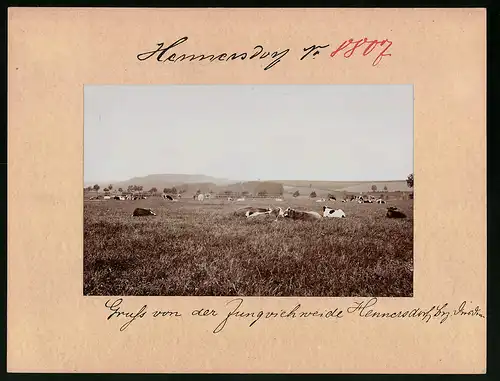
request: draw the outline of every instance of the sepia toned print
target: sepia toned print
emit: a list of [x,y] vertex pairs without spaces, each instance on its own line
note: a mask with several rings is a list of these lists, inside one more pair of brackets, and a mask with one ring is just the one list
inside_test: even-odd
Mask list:
[[222,296],[247,296],[412,297],[413,293],[413,91],[412,85],[245,86],[85,86],[84,164],[84,295]]

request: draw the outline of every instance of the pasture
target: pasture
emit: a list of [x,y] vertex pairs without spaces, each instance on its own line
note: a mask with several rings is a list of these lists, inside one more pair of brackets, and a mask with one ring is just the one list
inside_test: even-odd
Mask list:
[[[395,200],[383,205],[334,202],[317,203],[307,198],[286,198],[284,202],[277,202],[273,199],[249,200],[238,202],[217,199],[200,202],[191,198],[172,202],[156,196],[145,200],[127,201],[84,201],[84,295],[231,296],[279,296],[334,297],[369,296],[386,297],[413,297],[413,200]],[[323,205],[343,209],[348,217],[341,219],[323,219],[315,222],[297,221],[280,218],[276,223],[271,216],[248,219],[232,215],[236,209],[249,205],[263,207],[273,206],[285,208],[289,206],[302,210],[313,210],[321,213]],[[407,214],[407,219],[389,219],[384,216],[388,206],[396,206]],[[131,217],[135,207],[152,208],[158,216],[144,217]]]

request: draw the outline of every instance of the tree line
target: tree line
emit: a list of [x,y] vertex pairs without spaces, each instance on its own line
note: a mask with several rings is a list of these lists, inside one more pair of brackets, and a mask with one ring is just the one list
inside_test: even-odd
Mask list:
[[[176,186],[171,188],[164,188],[162,193],[169,194],[173,194],[184,193],[188,190],[184,189],[177,190]],[[143,185],[129,185],[127,188],[127,192],[131,193],[136,192],[143,192]],[[410,188],[414,188],[414,175],[412,172],[406,179],[407,186]],[[90,191],[94,190],[97,194],[101,188],[99,184],[95,184],[95,185],[84,188],[84,191]],[[112,184],[110,184],[102,190],[105,192],[111,192],[114,188]],[[266,190],[262,190],[257,193],[257,196],[264,197],[268,195],[268,193]],[[152,187],[149,191],[149,193],[156,194],[158,190],[156,187]],[[251,192],[245,191],[241,192],[241,196],[249,196]],[[378,188],[374,183],[371,187],[372,192],[376,192]],[[300,196],[300,192],[297,190],[293,193],[293,197],[297,197]],[[317,197],[316,192],[312,191],[309,196],[313,198]],[[224,191],[224,194],[231,195],[235,192],[228,191]],[[387,185],[386,184],[383,189],[384,193],[388,191]],[[123,188],[118,188],[118,192],[123,192]],[[197,195],[201,193],[201,191],[199,188],[196,193]],[[211,189],[208,193],[212,194],[214,193]],[[283,196],[283,191],[280,191],[280,196]]]

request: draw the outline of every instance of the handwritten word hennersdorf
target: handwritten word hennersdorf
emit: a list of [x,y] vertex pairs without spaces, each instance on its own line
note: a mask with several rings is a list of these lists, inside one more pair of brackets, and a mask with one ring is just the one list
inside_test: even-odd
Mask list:
[[[189,37],[185,36],[167,46],[164,42],[157,43],[155,48],[138,54],[136,57],[139,61],[144,61],[154,59],[158,62],[164,63],[193,62],[203,62],[214,63],[240,61],[262,61],[266,63],[264,70],[266,71],[272,68],[279,63],[288,55],[291,50],[290,48],[269,49],[259,44],[248,50],[233,52],[199,53],[190,53],[183,52],[184,45],[179,52],[179,47],[187,41]],[[361,57],[369,56],[373,57],[372,66],[377,66],[383,58],[393,55],[388,52],[393,43],[387,39],[380,40],[374,39],[370,40],[367,37],[357,40],[351,38],[342,42],[332,50],[328,56],[330,58],[334,58],[341,55],[347,59],[353,56],[357,51]],[[314,44],[302,49],[299,60],[302,61],[306,59],[315,59],[323,50],[328,48],[331,44],[318,45]]]

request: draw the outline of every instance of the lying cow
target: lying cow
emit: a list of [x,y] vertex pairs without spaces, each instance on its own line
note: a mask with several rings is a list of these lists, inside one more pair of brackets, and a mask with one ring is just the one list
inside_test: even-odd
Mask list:
[[248,206],[236,210],[234,213],[235,215],[240,216],[246,216],[246,213],[249,212],[255,213],[256,212],[263,213],[267,212],[272,208],[260,208],[249,206]]
[[148,216],[153,215],[151,216],[156,216],[156,214],[150,209],[152,208],[136,208],[133,213],[133,216]]
[[384,204],[387,202],[385,200],[381,199],[377,199],[376,202],[378,204]]
[[326,200],[323,198],[316,200],[317,203],[325,202]]
[[174,201],[172,202],[176,202],[179,200],[170,195],[164,194],[163,193],[162,197],[167,200]]
[[262,211],[247,211],[244,215],[248,218],[258,217],[257,216],[269,215],[272,213],[272,209],[270,208],[266,209],[268,210]]
[[326,206],[323,206],[323,217],[334,218],[345,218],[346,216],[343,210],[341,209],[337,209],[337,210],[330,208]]
[[272,209],[271,213],[270,213],[271,215],[276,217],[276,221],[277,221],[279,217],[284,217],[284,212],[282,208],[280,207]]
[[334,196],[330,196],[329,199],[329,201],[336,201],[336,197]]
[[397,211],[397,207],[388,207],[387,210],[386,217],[389,218],[406,218],[406,215],[402,212],[398,210]]
[[245,198],[239,198],[235,201],[245,201]]
[[319,220],[322,218],[320,214],[316,212],[312,211],[298,211],[288,207],[283,214],[283,217],[293,219],[291,220],[313,221]]

